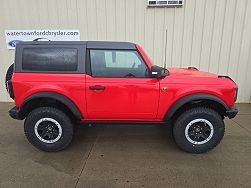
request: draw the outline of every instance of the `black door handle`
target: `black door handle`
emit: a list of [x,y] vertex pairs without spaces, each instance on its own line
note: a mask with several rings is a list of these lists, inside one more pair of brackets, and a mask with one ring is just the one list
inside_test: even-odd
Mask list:
[[89,89],[94,90],[105,90],[105,87],[100,85],[96,85],[94,86],[90,86]]

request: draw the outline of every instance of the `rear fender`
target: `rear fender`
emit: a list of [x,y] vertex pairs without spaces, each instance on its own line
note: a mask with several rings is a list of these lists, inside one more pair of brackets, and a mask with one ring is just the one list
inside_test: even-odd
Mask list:
[[76,104],[67,97],[61,94],[56,93],[52,92],[41,92],[32,95],[25,99],[25,100],[21,105],[19,109],[20,109],[20,114],[25,114],[24,112],[27,106],[32,101],[38,99],[45,99],[43,98],[53,99],[63,104],[72,112],[75,117],[76,118],[80,120],[82,119],[82,115],[79,109]]

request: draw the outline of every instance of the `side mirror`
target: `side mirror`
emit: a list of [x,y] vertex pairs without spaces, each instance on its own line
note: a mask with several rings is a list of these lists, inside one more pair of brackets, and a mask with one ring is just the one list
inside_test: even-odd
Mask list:
[[165,68],[163,68],[155,65],[151,67],[151,73],[150,73],[152,78],[163,78],[167,76],[168,76],[169,73],[167,69]]

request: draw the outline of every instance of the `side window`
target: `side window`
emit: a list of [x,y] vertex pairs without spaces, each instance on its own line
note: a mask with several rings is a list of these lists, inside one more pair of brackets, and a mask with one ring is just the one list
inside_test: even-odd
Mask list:
[[63,71],[61,72],[77,71],[78,65],[78,50],[77,48],[57,47],[50,48],[46,47],[41,47],[43,48],[25,48],[23,49],[22,60],[22,69],[28,71]]
[[149,73],[148,69],[145,63],[140,56],[137,51],[129,50],[90,50],[90,58],[91,64],[92,76],[97,77],[132,77],[141,78],[148,77]]

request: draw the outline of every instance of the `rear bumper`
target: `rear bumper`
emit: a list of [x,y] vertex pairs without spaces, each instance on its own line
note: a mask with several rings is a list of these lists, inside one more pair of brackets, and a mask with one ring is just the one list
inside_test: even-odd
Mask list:
[[228,118],[230,119],[234,118],[237,114],[238,113],[238,109],[236,107],[233,107],[229,108],[226,112]]
[[20,115],[20,110],[16,107],[12,108],[10,111],[9,109],[9,113],[10,117],[14,118],[12,119],[22,120],[21,116]]

